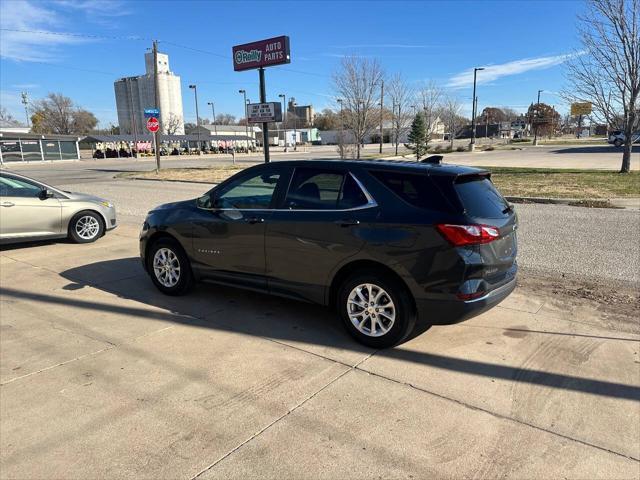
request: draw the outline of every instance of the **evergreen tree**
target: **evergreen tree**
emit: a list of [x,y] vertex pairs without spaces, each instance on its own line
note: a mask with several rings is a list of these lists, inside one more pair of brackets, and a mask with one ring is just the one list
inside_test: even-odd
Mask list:
[[419,161],[420,157],[427,153],[426,126],[422,113],[418,113],[414,119],[411,126],[411,130],[408,136],[409,144],[405,146],[416,154],[416,160]]

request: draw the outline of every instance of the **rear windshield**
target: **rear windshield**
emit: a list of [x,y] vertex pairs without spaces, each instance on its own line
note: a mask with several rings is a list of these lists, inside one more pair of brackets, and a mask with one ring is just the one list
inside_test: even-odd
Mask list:
[[509,205],[488,178],[483,176],[471,176],[467,177],[459,177],[454,186],[457,193],[466,212],[469,216],[483,218],[502,218],[507,217],[510,213],[510,209]]
[[370,171],[370,173],[403,200],[408,203],[416,207],[429,210],[441,212],[452,212],[452,206],[443,196],[439,189],[433,183],[428,175],[420,174],[411,174],[399,172],[381,171]]

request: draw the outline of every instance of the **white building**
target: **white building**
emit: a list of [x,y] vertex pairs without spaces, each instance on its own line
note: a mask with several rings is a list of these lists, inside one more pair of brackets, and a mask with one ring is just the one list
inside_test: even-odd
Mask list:
[[[144,116],[144,109],[155,107],[154,66],[153,52],[145,53],[146,74],[141,76],[120,78],[114,84],[119,126],[122,134],[134,134],[133,124],[135,124],[138,134],[146,133],[146,120]],[[169,66],[169,59],[167,54],[157,53],[160,119],[163,133],[168,134],[184,134],[184,120],[180,77],[171,72]]]

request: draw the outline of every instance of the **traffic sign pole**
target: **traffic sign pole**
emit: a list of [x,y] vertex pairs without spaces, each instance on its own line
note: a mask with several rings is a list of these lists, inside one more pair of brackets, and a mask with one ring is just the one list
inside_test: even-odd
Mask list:
[[[270,161],[269,139],[268,128],[268,122],[264,122],[262,125],[263,146],[265,163],[269,163]],[[264,68],[259,68],[260,92],[260,103],[266,103],[266,88],[265,81]]]

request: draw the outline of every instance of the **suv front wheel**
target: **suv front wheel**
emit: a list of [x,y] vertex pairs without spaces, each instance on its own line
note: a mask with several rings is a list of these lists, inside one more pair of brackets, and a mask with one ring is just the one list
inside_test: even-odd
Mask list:
[[161,238],[153,243],[150,248],[147,259],[147,268],[154,284],[163,294],[174,296],[185,294],[193,285],[193,277],[188,258],[177,241],[169,238]]
[[368,271],[355,274],[348,278],[341,286],[337,296],[337,305],[338,311],[349,333],[359,342],[374,348],[385,348],[394,346],[403,341],[412,331],[415,325],[416,317],[415,309],[406,288],[398,282],[377,271]]

